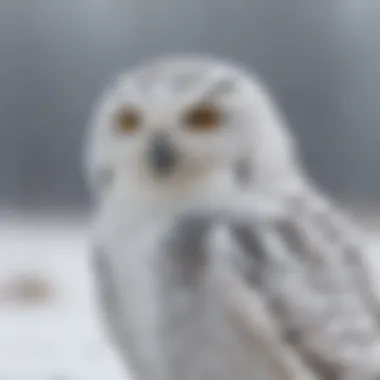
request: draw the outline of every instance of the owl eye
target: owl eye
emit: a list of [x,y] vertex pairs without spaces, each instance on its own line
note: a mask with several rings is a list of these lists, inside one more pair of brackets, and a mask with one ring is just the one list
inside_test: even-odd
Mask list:
[[137,131],[141,127],[142,121],[142,116],[137,110],[133,109],[122,109],[116,114],[115,121],[115,126],[118,132],[125,134],[126,133],[132,133]]
[[195,131],[206,132],[212,131],[216,129],[220,126],[222,117],[220,111],[217,107],[212,104],[207,103],[203,103],[187,111],[184,116],[184,124],[190,129]]

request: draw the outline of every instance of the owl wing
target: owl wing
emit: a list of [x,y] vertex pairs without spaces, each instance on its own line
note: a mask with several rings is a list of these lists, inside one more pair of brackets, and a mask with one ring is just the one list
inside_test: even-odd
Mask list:
[[112,275],[111,264],[104,248],[96,247],[93,251],[91,263],[93,271],[96,300],[96,304],[101,311],[101,315],[104,320],[104,325],[107,326],[108,332],[112,337],[113,340],[117,341],[120,337],[120,332],[117,327],[119,324],[118,320],[120,317],[118,295],[117,288]]
[[258,368],[265,368],[261,372],[263,379],[298,380],[315,380],[319,379],[299,355],[297,351],[283,340],[281,326],[278,321],[272,310],[266,294],[263,294],[259,288],[252,287],[250,282],[245,277],[239,278],[232,276],[229,281],[224,281],[223,285],[221,289],[223,293],[228,312],[240,340],[240,344],[245,348],[252,361],[262,363]]
[[245,224],[231,226],[235,238],[245,255],[246,264],[240,274],[251,286],[252,291],[260,292],[278,325],[284,340],[292,347],[305,365],[320,379],[374,379],[380,376],[379,356],[380,336],[374,307],[368,300],[368,286],[364,287],[362,281],[367,280],[361,272],[360,282],[357,274],[353,276],[352,268],[348,266],[343,253],[325,235],[328,226],[326,222],[316,225],[314,211],[300,213],[291,208],[287,215],[263,224],[254,226]]
[[380,295],[377,290],[374,282],[373,273],[370,269],[369,256],[369,239],[365,232],[361,230],[358,224],[357,224],[340,209],[333,204],[329,199],[316,191],[310,190],[303,195],[300,194],[289,201],[290,206],[289,211],[293,216],[293,220],[297,220],[299,240],[310,244],[316,246],[314,255],[328,256],[345,270],[352,279],[366,306],[375,314],[380,327]]
[[[214,219],[207,209],[204,213],[199,210],[183,215],[176,222],[165,242],[164,269],[164,294],[162,298],[168,318],[168,345],[174,354],[169,355],[173,361],[172,367],[178,371],[173,378],[178,378],[188,372],[188,362],[192,363],[193,349],[186,345],[196,344],[196,359],[200,351],[205,358],[210,354],[207,350],[207,345],[203,348],[202,337],[197,337],[198,324],[204,323],[207,314],[213,320],[215,325],[222,324],[220,334],[225,337],[221,339],[221,346],[230,334],[229,328],[233,330],[234,340],[238,338],[238,345],[235,352],[230,352],[231,356],[241,355],[240,359],[232,359],[233,363],[239,362],[241,365],[233,375],[240,379],[251,378],[253,372],[261,379],[282,380],[317,380],[315,376],[299,358],[297,352],[283,342],[275,321],[266,303],[266,299],[261,292],[248,285],[229,264],[229,248],[209,244],[213,229],[220,227],[219,218]],[[218,321],[222,314],[229,322],[222,322]],[[199,308],[202,310],[201,321],[197,321]],[[239,246],[233,244],[233,250],[241,250]],[[176,331],[180,331],[179,341],[175,337]],[[241,252],[233,257],[242,257],[245,252]],[[176,327],[177,320],[182,324],[182,328]],[[225,373],[222,378],[230,378]],[[187,310],[184,314],[183,307]]]
[[91,265],[94,278],[96,301],[103,323],[106,328],[106,332],[113,344],[115,344],[121,356],[122,362],[127,365],[126,371],[130,374],[131,371],[140,378],[145,378],[147,368],[144,364],[143,356],[139,354],[139,350],[132,334],[130,330],[122,308],[122,294],[115,277],[115,272],[112,266],[113,264],[108,254],[107,249],[103,246],[98,246],[92,250]]

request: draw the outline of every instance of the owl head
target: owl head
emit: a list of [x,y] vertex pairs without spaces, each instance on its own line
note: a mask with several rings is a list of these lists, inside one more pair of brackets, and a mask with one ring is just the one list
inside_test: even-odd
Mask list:
[[121,75],[107,87],[96,106],[91,120],[86,149],[86,170],[92,186],[98,189],[112,184],[115,179],[122,179],[142,188],[162,187],[166,188],[212,176],[221,171],[233,168],[235,164],[245,162],[245,175],[249,177],[251,182],[264,183],[266,179],[290,171],[293,149],[292,140],[286,131],[283,120],[265,88],[255,76],[237,65],[211,57],[183,55],[167,57],[142,64]]

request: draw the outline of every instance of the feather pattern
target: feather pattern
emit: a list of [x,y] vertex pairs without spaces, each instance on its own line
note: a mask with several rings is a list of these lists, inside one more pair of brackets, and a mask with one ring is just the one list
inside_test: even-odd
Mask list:
[[315,198],[313,203],[298,198],[290,203],[288,216],[267,224],[259,231],[253,227],[241,226],[234,228],[234,234],[240,245],[245,251],[254,272],[250,272],[252,287],[259,288],[276,318],[286,342],[294,348],[309,367],[313,369],[320,379],[377,379],[380,375],[380,365],[377,359],[380,353],[380,336],[376,306],[373,302],[374,292],[368,281],[368,272],[365,272],[360,259],[360,249],[356,253],[355,267],[347,261],[350,243],[344,244],[344,238],[349,239],[354,237],[344,227],[337,213],[327,208],[327,203],[318,205]]

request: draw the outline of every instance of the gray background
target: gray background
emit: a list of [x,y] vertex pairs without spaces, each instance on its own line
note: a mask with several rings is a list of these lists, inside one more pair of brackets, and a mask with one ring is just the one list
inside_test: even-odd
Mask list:
[[80,208],[87,205],[87,195],[81,177],[80,150],[84,128],[91,105],[101,89],[115,73],[144,59],[167,53],[186,52],[209,52],[237,60],[255,69],[271,87],[297,135],[309,170],[324,188],[338,197],[348,197],[354,201],[365,201],[372,205],[380,201],[379,151],[380,131],[380,2],[375,0],[77,0],[0,0],[0,205],[28,208],[39,208],[54,205]]

